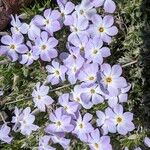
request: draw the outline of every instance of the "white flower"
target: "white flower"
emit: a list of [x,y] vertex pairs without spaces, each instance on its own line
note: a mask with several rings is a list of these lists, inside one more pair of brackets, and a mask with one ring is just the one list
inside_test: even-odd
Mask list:
[[150,138],[146,137],[144,139],[144,144],[148,147],[150,148]]
[[31,131],[36,131],[38,128],[38,126],[33,124],[33,123],[35,120],[35,116],[31,114],[31,109],[32,108],[28,107],[22,111],[20,110],[22,109],[15,108],[15,115],[12,120],[12,123],[16,123],[15,124],[13,128],[14,131],[17,132],[15,131],[19,132],[19,131],[24,135],[30,136],[29,135],[33,132]]
[[40,87],[40,83],[39,81],[36,85],[36,87],[33,91],[32,94],[33,100],[35,104],[35,107],[38,107],[39,110],[45,112],[46,108],[46,106],[48,106],[52,104],[53,103],[53,99],[49,96],[48,97],[49,87],[47,86],[41,85]]
[[4,123],[0,129],[0,140],[6,142],[6,143],[10,143],[12,139],[13,138],[8,136],[10,135],[8,135],[10,131],[10,127],[9,127],[5,124]]

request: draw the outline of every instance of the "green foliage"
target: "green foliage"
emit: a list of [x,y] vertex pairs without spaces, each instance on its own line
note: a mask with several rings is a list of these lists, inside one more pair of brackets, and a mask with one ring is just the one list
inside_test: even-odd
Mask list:
[[[143,144],[143,139],[146,135],[150,135],[149,129],[147,128],[148,124],[149,118],[143,117],[145,113],[143,105],[143,85],[145,88],[146,92],[144,92],[146,104],[150,105],[150,99],[148,103],[150,86],[148,82],[150,73],[150,67],[146,64],[150,63],[150,55],[150,51],[147,50],[150,45],[149,37],[150,33],[149,22],[147,24],[148,17],[146,13],[150,12],[150,8],[144,13],[146,6],[146,2],[142,0],[116,0],[117,10],[115,14],[116,24],[119,29],[119,33],[117,37],[114,37],[114,39],[110,46],[112,53],[112,55],[107,61],[112,64],[119,63],[123,65],[131,62],[138,61],[135,64],[126,66],[124,69],[124,75],[129,81],[132,85],[132,89],[129,95],[129,102],[125,105],[125,109],[131,111],[135,114],[134,118],[137,129],[133,132],[127,136],[111,135],[112,142],[115,150],[120,150],[127,146],[132,150],[137,146],[141,146],[145,150],[147,149]],[[7,102],[5,105],[1,106],[4,111],[7,107],[11,112],[15,106],[22,107],[24,108],[30,105],[33,109],[33,104],[31,98],[31,93],[35,85],[39,81],[43,82],[46,78],[47,74],[44,67],[46,63],[42,63],[39,61],[29,67],[25,67],[17,63],[11,63],[4,65],[0,65],[0,86],[4,91],[4,95],[1,100]],[[48,123],[48,117],[45,113],[39,115],[36,119],[36,123],[41,126],[41,129],[37,132],[28,137],[21,136],[20,134],[16,135],[14,141],[12,145],[8,145],[4,144],[0,145],[0,149],[5,150],[33,149],[37,149],[38,141],[39,136],[44,134],[43,129],[46,121]],[[23,8],[21,11],[27,15],[27,21],[29,21],[33,16],[42,12],[46,8],[50,7],[54,8],[56,5],[53,0],[42,0],[44,1],[35,0],[31,6],[27,8]],[[59,51],[63,51],[66,50],[65,45],[66,41],[66,37],[68,34],[68,29],[65,29],[56,34],[56,37],[61,41],[58,47]],[[87,146],[75,139],[73,139],[70,150],[88,150]],[[50,93],[52,97],[56,100],[60,94],[70,90],[70,87],[65,87],[67,88],[61,89],[57,92]],[[94,107],[94,108],[89,111],[94,114],[98,110],[104,110],[108,106],[104,103]],[[71,0],[76,3],[79,1]],[[15,101],[19,101],[16,103],[11,103]],[[150,112],[147,106],[147,112]],[[4,58],[1,58],[2,61]]]

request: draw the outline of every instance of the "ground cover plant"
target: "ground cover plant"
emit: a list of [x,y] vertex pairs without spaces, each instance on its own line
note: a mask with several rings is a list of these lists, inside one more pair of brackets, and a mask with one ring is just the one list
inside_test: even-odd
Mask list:
[[[148,54],[148,43],[145,39],[149,27],[147,19],[148,3],[141,0],[125,1],[117,1],[107,0],[99,1],[95,0],[69,1],[64,0],[50,1],[46,1],[41,2],[35,1],[30,7],[22,9],[22,16],[17,15],[11,16],[10,29],[6,30],[8,34],[1,36],[1,45],[0,49],[1,59],[0,63],[1,107],[0,149],[38,149],[42,150],[55,149],[62,150],[60,149],[84,150],[88,149],[105,150],[109,150],[113,149],[118,150],[132,150],[149,149],[150,145],[149,132],[148,84],[147,79],[148,69],[147,62],[145,58]],[[146,12],[141,12],[146,8]],[[145,92],[142,91],[144,86]]]

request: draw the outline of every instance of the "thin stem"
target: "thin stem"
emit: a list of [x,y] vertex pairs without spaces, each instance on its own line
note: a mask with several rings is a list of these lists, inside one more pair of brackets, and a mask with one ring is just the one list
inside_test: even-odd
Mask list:
[[138,60],[134,60],[136,61],[133,61],[123,65],[121,66],[124,68],[131,65],[135,64],[139,61]]
[[50,92],[54,92],[68,87],[72,86],[72,84],[67,84],[65,85],[60,87],[50,90]]
[[10,64],[8,63],[11,61],[7,60],[2,60],[1,62],[0,60],[0,65]]
[[28,100],[32,98],[33,97],[28,97],[23,99],[12,101],[5,103],[5,105],[13,104],[24,100]]
[[0,111],[0,116],[4,124],[6,123],[4,118],[1,112]]

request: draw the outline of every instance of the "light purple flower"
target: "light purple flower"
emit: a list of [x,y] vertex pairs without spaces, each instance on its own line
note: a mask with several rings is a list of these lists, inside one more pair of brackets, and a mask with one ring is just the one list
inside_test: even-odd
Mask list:
[[146,137],[144,139],[144,144],[148,147],[150,148],[150,138]]
[[103,18],[99,15],[98,14],[94,15],[91,19],[93,24],[91,25],[90,26],[89,30],[88,30],[91,36],[94,37],[100,37],[101,39],[102,40],[107,43],[110,44],[112,40],[112,38],[111,37],[116,35],[118,32],[118,30],[116,26],[113,26],[114,22],[114,18],[112,16],[108,15],[107,15]]
[[85,109],[89,109],[93,106],[92,102],[85,101],[81,99],[81,93],[84,92],[84,87],[83,89],[80,85],[76,85],[74,88],[74,89],[71,93],[71,100],[76,102],[82,105]]
[[123,88],[120,89],[119,94],[120,95],[116,96],[115,97],[104,94],[105,95],[105,99],[108,99],[108,105],[113,108],[115,106],[119,103],[122,103],[127,102],[128,98],[128,94],[127,93],[130,89],[131,88],[131,84],[128,84],[127,87]]
[[36,55],[32,53],[34,52],[31,50],[33,50],[33,46],[32,46],[31,42],[28,41],[27,44],[28,47],[29,45],[30,51],[28,51],[25,55],[24,53],[21,57],[20,63],[23,64],[25,64],[27,66],[31,65],[33,62],[39,58],[40,57]]
[[27,32],[29,39],[34,41],[38,36],[40,36],[41,31],[39,27],[37,27],[34,23],[32,19],[29,25],[28,32]]
[[70,15],[73,11],[75,7],[75,6],[72,2],[68,1],[70,2],[65,1],[67,2],[62,2],[62,0],[57,0],[58,5],[61,13],[62,21],[63,21],[65,25],[69,25],[68,22],[69,21],[70,23],[70,18],[71,16]]
[[38,150],[56,150],[56,149],[48,145],[48,144],[50,140],[50,136],[46,136],[46,135],[42,137],[40,137],[39,141],[39,145]]
[[97,129],[93,130],[89,135],[88,140],[88,144],[91,150],[112,150],[112,147],[110,143],[110,137],[108,136],[100,136],[100,131]]
[[81,97],[82,101],[84,101],[86,103],[93,103],[91,104],[96,105],[100,103],[103,103],[104,99],[101,94],[102,94],[102,93],[98,85],[96,84],[93,85],[89,87],[85,88],[84,89],[82,93],[81,92]]
[[48,33],[44,31],[45,32],[42,32],[40,36],[36,38],[35,42],[35,46],[33,48],[33,53],[34,55],[38,55],[39,54],[41,59],[44,61],[46,61],[50,62],[52,58],[56,58],[58,55],[58,53],[56,49],[54,48],[57,46],[58,42],[58,40],[57,40],[53,37],[49,37]]
[[85,35],[89,36],[88,32],[87,31],[88,25],[89,27],[89,22],[85,17],[81,16],[79,16],[75,13],[73,13],[72,16],[73,18],[69,21],[71,22],[70,27],[71,32],[72,32],[68,37],[68,41],[72,41],[72,40],[75,36],[76,35],[82,35],[80,36]]
[[72,115],[75,116],[75,114],[78,110],[79,108],[79,104],[77,102],[73,102],[69,101],[70,98],[68,93],[61,95],[58,100],[59,103],[62,107],[63,105],[63,108],[67,113]]
[[72,53],[71,55],[70,55],[63,61],[65,66],[68,68],[67,75],[68,75],[68,79],[71,84],[75,84],[77,80],[78,75],[82,66],[83,66],[84,62],[84,58],[79,54],[76,54],[78,55]]
[[118,96],[120,88],[121,89],[127,87],[127,83],[125,78],[121,76],[122,72],[122,69],[120,65],[113,65],[112,67],[108,64],[103,64],[102,63],[101,68],[100,72],[97,75],[97,79],[100,85],[101,90],[105,93],[109,95],[114,97],[117,96]]
[[105,112],[99,111],[96,112],[96,114],[98,118],[96,121],[98,127],[102,127],[101,128],[103,132],[103,135],[107,135],[109,131],[111,133],[116,133],[116,126],[113,119],[114,114],[112,110],[110,108],[106,108],[108,109],[105,109]]
[[0,95],[1,97],[4,93],[1,89],[0,91]]
[[71,118],[72,120],[71,116],[67,115],[63,113],[63,109],[61,108],[57,108],[54,113],[51,113],[49,117],[49,118],[51,122],[46,128],[46,132],[49,133],[56,133],[67,132],[71,132],[74,128],[74,127],[71,123]]
[[115,5],[114,1],[110,0],[93,0],[93,4],[95,7],[99,7],[103,5],[104,7],[105,12],[111,13],[115,13],[114,12],[116,8],[116,3]]
[[31,109],[32,108],[29,107],[25,108],[22,112],[22,109],[20,110],[16,108],[15,109],[15,116],[13,116],[12,121],[12,123],[15,123],[13,131],[14,130],[15,132],[19,132],[19,131],[24,135],[28,136],[33,132],[31,131],[35,131],[39,128],[38,126],[33,124],[33,123],[35,120],[35,116],[31,114]]
[[96,14],[96,10],[97,9],[93,8],[93,2],[92,4],[91,0],[82,0],[80,4],[75,7],[76,13],[77,11],[78,16],[82,16],[90,20],[91,17]]
[[0,54],[6,54],[13,62],[17,60],[19,57],[18,53],[19,54],[23,54],[27,52],[28,52],[28,48],[24,43],[23,45],[24,39],[24,37],[20,34],[13,34],[12,36],[6,35],[1,38],[1,43],[5,45],[1,45],[0,50]]
[[58,84],[61,80],[64,81],[65,81],[65,74],[67,70],[67,69],[64,65],[60,65],[60,63],[59,63],[54,60],[52,62],[52,66],[48,65],[47,64],[46,68],[49,74],[47,78],[48,82],[49,82],[53,85]]
[[0,141],[7,142],[5,143],[10,143],[12,141],[12,137],[9,136],[10,130],[11,130],[10,127],[9,127],[5,124],[3,124],[0,129]]
[[125,112],[124,114],[122,105],[116,105],[113,110],[114,112],[114,116],[111,117],[114,118],[114,121],[117,127],[117,130],[119,134],[124,135],[125,135],[129,132],[134,130],[135,128],[135,127],[132,121],[133,121],[133,114],[130,112]]
[[36,85],[36,86],[32,93],[33,100],[35,104],[35,108],[36,107],[41,111],[45,112],[46,110],[46,106],[52,105],[51,104],[55,101],[49,96],[48,95],[49,91],[49,87],[44,85],[41,85],[39,81]]
[[139,147],[138,147],[133,150],[143,150]]
[[87,86],[91,85],[95,83],[97,79],[97,74],[99,67],[98,69],[98,64],[93,63],[91,64],[85,64],[83,68],[80,72],[78,76],[78,78],[82,83],[83,81],[82,86]]
[[12,34],[26,34],[28,32],[29,26],[28,24],[24,23],[22,23],[17,15],[13,16],[12,14],[11,19],[12,17],[11,24],[12,25],[11,30]]
[[88,40],[90,41],[86,44],[85,51],[85,58],[89,59],[87,60],[94,63],[97,63],[101,65],[103,62],[103,58],[105,58],[111,55],[110,50],[108,47],[102,47],[103,45],[103,43],[100,37],[95,37],[95,38]]
[[63,136],[52,135],[54,136],[51,136],[51,139],[55,145],[56,144],[58,143],[65,149],[67,149],[69,147],[71,139],[70,141],[70,139],[66,139],[63,134]]
[[135,127],[132,121],[133,119],[133,114],[130,112],[125,112],[124,114],[122,105],[116,105],[113,109],[113,110],[109,108],[108,107],[105,111],[105,115],[103,112],[99,111],[96,112],[98,117],[97,121],[97,125],[102,127],[104,134],[108,134],[108,132],[115,133],[116,133],[116,130],[119,134],[124,135],[125,135],[129,132],[134,130],[135,128]]
[[87,43],[88,45],[89,38],[85,35],[74,35],[74,38],[72,38],[69,44],[72,51],[76,53],[77,52],[81,52],[79,53],[83,56],[85,52],[86,48]]
[[33,20],[33,21],[35,24],[36,25],[42,29],[48,32],[52,35],[53,35],[53,33],[61,29],[60,24],[58,20],[60,17],[60,12],[59,14],[58,10],[56,10],[46,9],[44,12],[44,16],[38,15],[35,16]]
[[94,129],[91,123],[90,122],[93,116],[91,114],[87,113],[82,117],[80,113],[79,114],[79,115],[76,121],[76,126],[74,130],[71,132],[76,135],[77,135],[78,138],[82,141],[87,142],[88,138],[88,134],[94,130]]

